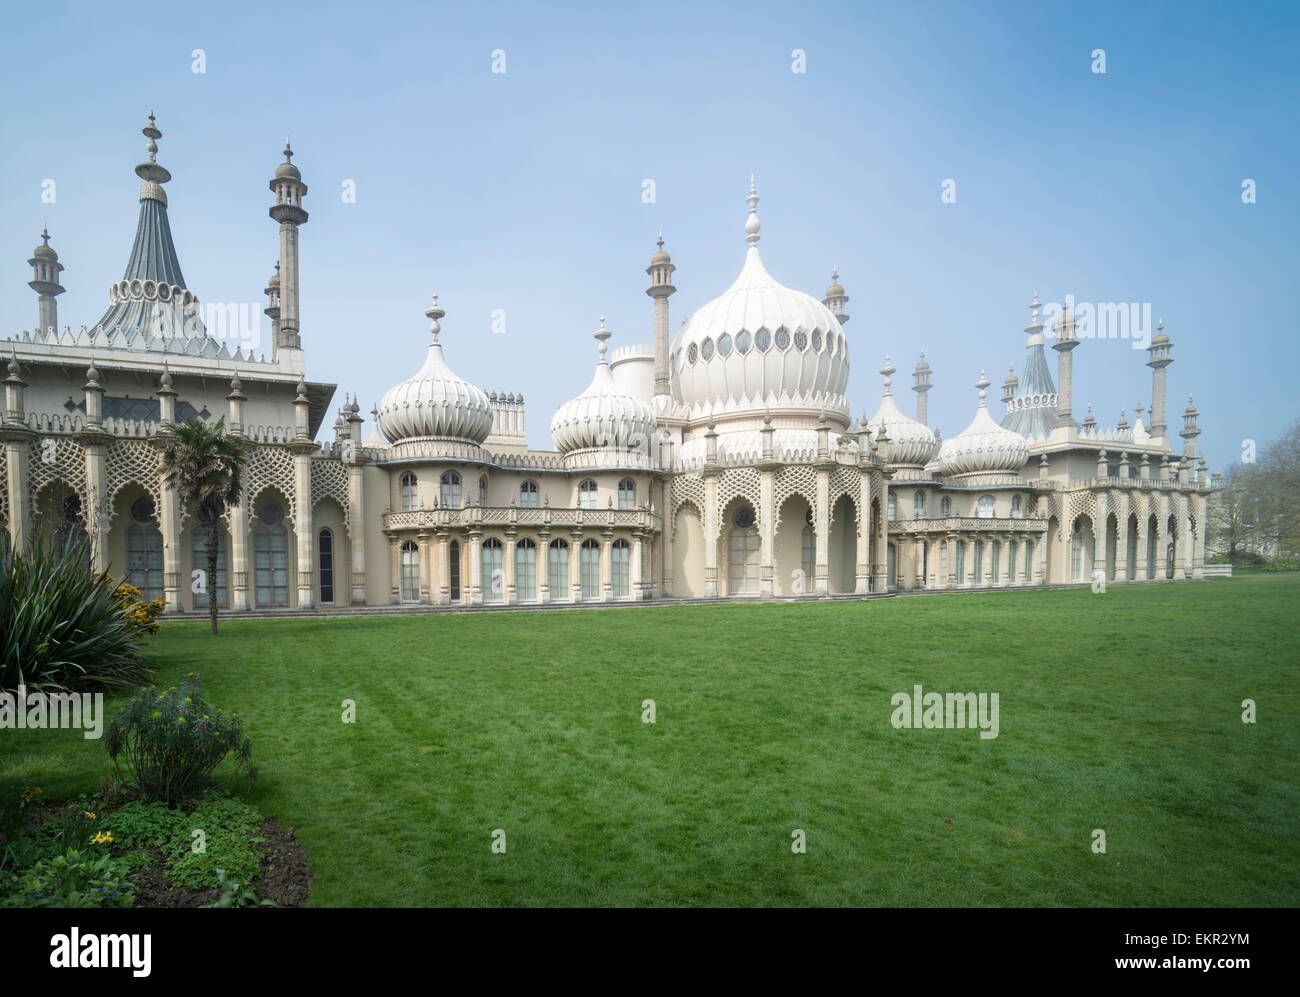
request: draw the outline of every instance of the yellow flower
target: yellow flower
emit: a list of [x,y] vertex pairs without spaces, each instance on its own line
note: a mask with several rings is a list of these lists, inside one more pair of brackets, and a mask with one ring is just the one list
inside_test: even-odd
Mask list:
[[96,814],[89,812],[84,812],[86,817],[92,820],[97,819]]

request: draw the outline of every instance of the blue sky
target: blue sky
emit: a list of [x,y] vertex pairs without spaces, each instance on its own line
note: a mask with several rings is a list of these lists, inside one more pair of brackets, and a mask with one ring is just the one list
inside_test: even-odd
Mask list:
[[[1235,462],[1243,439],[1270,440],[1295,418],[1298,177],[1296,4],[784,4],[158,5],[45,4],[9,11],[1,44],[0,336],[34,326],[37,306],[26,261],[46,222],[65,268],[60,323],[94,323],[126,263],[135,224],[146,112],[156,110],[176,244],[189,287],[205,301],[258,301],[278,254],[267,183],[291,134],[312,218],[302,232],[302,331],[310,377],[359,393],[363,411],[424,361],[429,294],[439,292],[448,362],[481,388],[525,394],[530,444],[547,448],[553,411],[590,381],[600,315],[615,334],[610,346],[652,340],[646,268],[659,227],[677,266],[671,325],[728,287],[743,263],[747,178],[757,175],[764,261],[776,279],[821,298],[835,264],[849,295],[853,412],[875,411],[883,356],[892,353],[902,388],[922,346],[935,371],[929,418],[949,438],[970,422],[980,368],[999,386],[1011,362],[1022,365],[1029,298],[1150,303],[1176,345],[1169,375],[1171,425],[1194,392],[1212,466]],[[1075,416],[1091,401],[1104,424],[1152,398],[1146,357],[1125,340],[1095,340],[1075,351]],[[941,203],[943,180],[956,180],[956,204]],[[1257,203],[1242,204],[1241,182],[1255,180]],[[43,180],[56,180],[56,203],[41,203]],[[793,49],[806,52],[806,73],[791,72]],[[1095,48],[1105,49],[1106,74],[1091,72]],[[506,52],[506,73],[491,73],[494,49]],[[506,333],[491,333],[493,310],[505,311]],[[192,73],[193,49],[204,49],[206,73]],[[655,180],[655,203],[642,201],[643,179]],[[355,181],[355,204],[340,197],[346,180]]]

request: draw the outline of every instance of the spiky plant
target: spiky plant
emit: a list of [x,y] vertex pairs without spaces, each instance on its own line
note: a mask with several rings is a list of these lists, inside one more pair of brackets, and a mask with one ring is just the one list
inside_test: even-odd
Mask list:
[[162,454],[164,480],[176,490],[180,500],[195,507],[204,538],[210,631],[213,636],[217,634],[218,603],[216,585],[220,519],[226,508],[240,500],[242,470],[247,455],[243,439],[225,433],[223,417],[210,427],[196,418],[190,418],[175,426]]

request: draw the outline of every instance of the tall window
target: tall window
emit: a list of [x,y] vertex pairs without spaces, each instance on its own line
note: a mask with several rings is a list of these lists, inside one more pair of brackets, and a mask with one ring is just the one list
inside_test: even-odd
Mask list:
[[965,585],[965,562],[966,544],[963,540],[958,539],[955,544],[955,571],[958,585]]
[[974,544],[974,584],[978,586],[984,584],[983,563],[983,541],[976,541]]
[[203,526],[196,526],[192,532],[192,569],[204,572],[202,591],[193,593],[193,602],[195,610],[208,608],[208,591],[215,590],[219,609],[228,607],[227,543],[225,530],[219,528],[217,538],[217,564],[215,581],[211,582],[206,578],[207,556]]
[[951,499],[945,496],[941,499],[940,508],[941,517],[946,519],[951,517]]
[[978,500],[977,513],[979,518],[993,518],[995,513],[995,499],[991,496],[983,496]]
[[581,482],[579,486],[579,509],[597,509],[597,486],[594,480],[588,479]]
[[406,541],[401,544],[400,551],[400,598],[402,603],[416,603],[420,600],[419,555],[419,547],[414,541]]
[[1024,574],[1026,584],[1031,584],[1034,577],[1034,540],[1024,540]]
[[520,508],[538,508],[538,484],[534,481],[529,480],[521,483],[520,488]]
[[625,478],[619,482],[618,491],[618,509],[629,510],[635,508],[635,484],[633,480]]
[[990,543],[990,551],[991,573],[990,584],[995,585],[999,584],[1000,580],[1000,552],[1001,544],[996,540]]
[[921,491],[914,492],[913,505],[913,519],[921,519],[925,517],[925,494]]
[[257,607],[284,607],[288,605],[287,564],[287,536],[283,521],[283,513],[276,503],[267,501],[258,510],[254,536],[255,597]]
[[401,511],[410,511],[418,508],[418,500],[417,481],[414,474],[406,473],[401,476],[400,487]]
[[332,532],[328,529],[321,529],[318,535],[318,558],[320,593],[320,601],[324,604],[334,604],[334,557]]
[[890,492],[888,496],[887,509],[887,517],[891,522],[897,518],[896,501],[896,493]]
[[449,545],[449,600],[457,603],[461,597],[461,549],[458,541],[452,540]]
[[[60,519],[56,534],[58,550],[63,551],[76,542],[87,542],[87,536],[80,497],[74,493],[66,497],[61,504]],[[90,550],[88,544],[84,549],[84,562],[88,567]]]
[[154,520],[154,504],[151,498],[141,497],[131,505],[130,514],[133,521],[127,531],[127,581],[139,588],[146,601],[163,598],[163,566],[161,534]]
[[1076,581],[1084,580],[1084,562],[1083,558],[1084,546],[1084,540],[1081,522],[1076,519],[1073,525],[1071,540],[1071,580]]
[[1011,503],[1011,518],[1022,518],[1022,499],[1020,495],[1013,495]]
[[557,539],[550,543],[548,553],[548,580],[550,597],[553,601],[559,599],[568,600],[572,597],[569,585],[569,545],[565,540]]
[[630,597],[630,544],[625,540],[617,540],[612,544],[611,553],[611,571],[612,593],[614,598],[625,598]]
[[531,539],[525,538],[518,541],[515,554],[516,563],[515,568],[517,599],[521,601],[535,601],[537,597],[537,544]]
[[440,505],[444,508],[459,509],[461,504],[461,477],[456,471],[447,471],[442,474],[440,480]]
[[487,506],[488,482],[487,475],[481,475],[479,481],[479,506]]
[[756,594],[758,590],[759,566],[759,549],[760,539],[753,510],[745,507],[736,512],[729,535],[729,557],[728,588],[729,594]]
[[812,590],[815,572],[816,536],[812,525],[805,525],[802,532],[801,543],[801,567],[804,577],[804,591],[809,594]]
[[1018,549],[1018,545],[1017,541],[1013,540],[1008,543],[1008,583],[1014,585],[1016,582],[1016,569]]
[[600,546],[598,541],[594,539],[588,539],[582,543],[580,550],[580,567],[581,595],[583,600],[598,600],[601,594],[600,589]]
[[503,566],[503,545],[499,539],[489,538],[483,541],[481,553],[483,596],[485,602],[503,602],[505,595],[505,584]]
[[1155,579],[1157,553],[1158,545],[1156,520],[1153,515],[1149,520],[1147,532],[1147,555],[1146,578]]

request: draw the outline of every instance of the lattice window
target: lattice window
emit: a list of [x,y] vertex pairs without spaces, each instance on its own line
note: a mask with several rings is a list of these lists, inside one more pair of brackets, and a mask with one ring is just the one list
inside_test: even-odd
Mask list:
[[288,515],[296,521],[297,511],[297,501],[292,453],[287,450],[273,446],[255,446],[248,458],[244,469],[243,492],[246,503],[256,500],[265,488],[274,487],[288,503]]
[[718,504],[720,510],[725,510],[735,498],[742,497],[747,500],[757,513],[760,508],[761,487],[759,472],[751,468],[736,468],[723,472],[718,486]]
[[76,441],[65,437],[39,436],[31,441],[28,460],[29,496],[30,507],[36,509],[36,498],[44,486],[55,480],[62,481],[83,500],[83,507],[86,500],[85,458],[84,448]]
[[350,532],[350,505],[348,495],[348,471],[341,461],[330,459],[313,459],[311,469],[311,500],[313,509],[323,498],[331,498],[337,502],[342,509],[345,529]]
[[116,513],[115,500],[120,491],[129,484],[133,483],[143,488],[153,500],[156,508],[161,509],[161,453],[147,442],[140,440],[118,440],[109,445],[105,459],[106,495],[111,523]]

